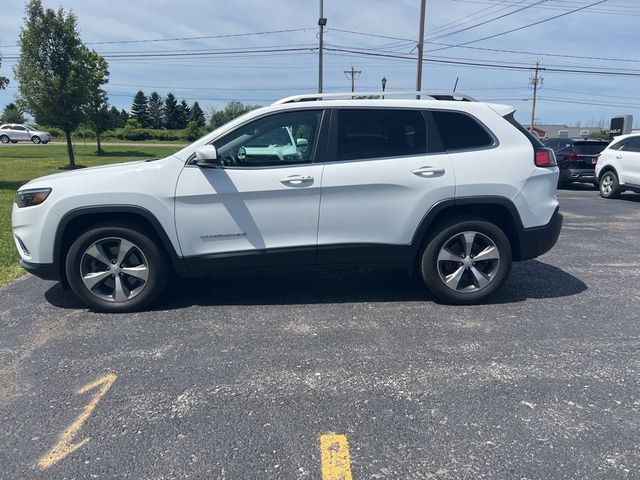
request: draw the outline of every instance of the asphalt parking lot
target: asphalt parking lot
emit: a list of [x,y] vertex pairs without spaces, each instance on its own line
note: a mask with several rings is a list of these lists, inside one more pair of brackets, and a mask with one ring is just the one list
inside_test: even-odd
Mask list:
[[481,479],[591,479],[640,478],[640,195],[626,194],[619,200],[603,200],[592,188],[579,186],[557,193],[566,221],[557,247],[539,259],[516,264],[505,288],[486,305],[455,307],[437,304],[415,279],[391,272],[264,271],[218,275],[205,280],[177,282],[152,311],[119,316],[88,312],[57,284],[27,276],[0,291],[0,478],[271,479]]

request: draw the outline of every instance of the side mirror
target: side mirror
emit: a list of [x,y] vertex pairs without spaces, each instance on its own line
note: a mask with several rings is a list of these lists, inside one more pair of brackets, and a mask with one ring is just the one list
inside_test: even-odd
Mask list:
[[217,151],[214,145],[205,145],[198,148],[195,152],[195,164],[200,167],[207,168],[213,168],[220,165],[218,161]]
[[308,145],[308,140],[304,138],[298,138],[296,141],[296,145],[299,147],[307,147]]

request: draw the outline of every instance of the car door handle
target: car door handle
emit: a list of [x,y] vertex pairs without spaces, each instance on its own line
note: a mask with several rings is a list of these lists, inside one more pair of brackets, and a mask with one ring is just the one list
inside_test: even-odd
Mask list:
[[286,185],[299,185],[311,182],[315,179],[311,176],[293,175],[281,179],[280,182]]
[[617,154],[616,159],[621,159],[624,157],[622,155],[618,155]]
[[445,173],[445,169],[441,167],[425,166],[412,170],[412,173],[418,176],[427,177],[432,177],[442,175]]

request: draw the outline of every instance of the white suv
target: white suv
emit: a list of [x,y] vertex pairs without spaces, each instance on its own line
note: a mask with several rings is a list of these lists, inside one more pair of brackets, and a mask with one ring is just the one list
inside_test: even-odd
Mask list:
[[[18,190],[13,211],[13,231],[23,267],[44,279],[59,279],[93,309],[105,311],[128,311],[146,306],[160,294],[169,275],[197,276],[223,269],[294,266],[364,266],[418,271],[432,294],[449,303],[477,303],[505,283],[513,261],[529,259],[544,253],[556,243],[563,221],[555,198],[558,172],[553,152],[543,146],[513,119],[514,107],[425,96],[422,100],[379,99],[352,100],[340,94],[290,97],[235,119],[175,154],[159,160],[128,163],[62,173],[33,180]],[[299,150],[287,155],[251,155],[248,147],[286,128]]]
[[628,134],[615,137],[609,146],[599,154],[595,170],[595,174],[599,184],[600,193],[603,198],[616,198],[620,193],[628,190],[640,193],[640,134]]
[[47,132],[41,131],[31,126],[15,124],[4,124],[0,126],[0,142],[6,144],[10,142],[15,143],[19,141],[30,141],[36,144],[41,144],[39,143],[47,144],[52,138],[51,134]]

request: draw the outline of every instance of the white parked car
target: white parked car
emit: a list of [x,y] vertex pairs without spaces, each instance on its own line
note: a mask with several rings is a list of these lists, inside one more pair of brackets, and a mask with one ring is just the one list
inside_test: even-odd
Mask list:
[[[13,210],[13,233],[23,268],[43,278],[62,280],[92,309],[116,312],[143,308],[159,296],[170,274],[197,276],[224,269],[295,266],[361,266],[417,271],[433,294],[448,303],[480,302],[505,283],[513,262],[533,258],[546,252],[557,242],[562,222],[555,193],[559,173],[553,153],[515,121],[513,106],[423,96],[423,100],[381,99],[351,99],[351,93],[291,97],[238,117],[168,158],[78,170],[35,179],[18,189]],[[288,154],[264,154],[251,147],[260,137],[286,134],[291,136]]]
[[615,137],[613,141],[599,154],[595,169],[595,174],[599,184],[600,193],[603,198],[615,198],[622,192],[627,190],[640,193],[640,134],[628,134]]
[[25,125],[13,124],[0,125],[0,142],[6,144],[10,142],[15,143],[19,141],[30,141],[37,145],[41,143],[46,144],[52,139],[50,133],[38,130],[34,127]]

